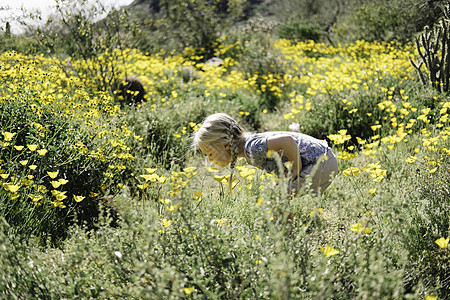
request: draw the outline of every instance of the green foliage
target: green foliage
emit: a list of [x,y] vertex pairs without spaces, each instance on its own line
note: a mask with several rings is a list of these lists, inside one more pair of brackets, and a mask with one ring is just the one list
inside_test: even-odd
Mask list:
[[[411,225],[408,229],[404,231],[403,243],[410,254],[410,264],[406,278],[406,285],[408,289],[412,289],[418,286],[432,286],[439,287],[441,293],[438,297],[446,298],[450,296],[450,263],[449,265],[450,257],[449,252],[436,246],[435,241],[441,237],[444,233],[450,234],[450,204],[448,200],[450,199],[450,192],[448,188],[448,184],[450,177],[448,155],[443,162],[445,167],[432,174],[427,172],[427,166],[423,165],[416,170],[415,181],[419,192],[417,196],[411,199],[413,203],[410,213],[412,219]],[[433,277],[428,275],[433,273]]]
[[[326,139],[329,134],[345,128],[352,137],[353,144],[357,144],[356,137],[364,139],[371,137],[373,133],[371,126],[377,123],[381,118],[382,112],[378,109],[377,104],[383,100],[384,96],[382,93],[375,95],[361,93],[356,97],[351,97],[347,98],[348,95],[336,94],[330,95],[322,101],[314,103],[313,107],[310,112],[305,111],[301,114],[300,131],[315,137],[322,139]],[[320,115],[320,119],[313,116]],[[357,114],[352,111],[358,110]]]
[[[0,216],[8,222],[16,234],[26,236],[34,235],[40,237],[43,242],[48,239],[55,243],[67,235],[66,228],[73,223],[76,214],[80,222],[88,222],[91,226],[98,213],[98,196],[105,181],[104,172],[108,171],[108,164],[114,161],[107,162],[101,159],[102,153],[88,153],[87,149],[99,144],[92,137],[92,133],[77,122],[55,112],[45,107],[14,101],[0,102],[0,116],[1,124],[0,131],[14,133],[14,136],[10,142],[3,142],[0,151],[0,172],[5,175],[2,182],[5,188],[0,191]],[[86,198],[81,202],[75,201],[74,195]],[[14,193],[7,185],[20,187]],[[49,172],[58,172],[54,178],[50,177]],[[89,196],[96,192],[96,197]]]
[[200,0],[178,1],[164,1],[159,2],[157,18],[154,26],[159,35],[166,40],[158,42],[172,46],[173,47],[165,50],[182,50],[188,47],[195,49],[203,62],[216,55],[215,51],[217,44],[217,40],[230,25],[241,17],[243,8],[241,1],[232,0],[226,1],[208,1]]
[[[275,29],[276,23],[265,20],[262,18],[252,18],[236,35],[233,35],[230,39],[236,38],[240,46],[235,56],[239,58],[239,67],[246,76],[247,79],[254,82],[259,91],[258,93],[260,97],[257,104],[262,109],[267,109],[270,111],[274,111],[282,99],[282,93],[280,90],[284,83],[284,69],[279,57],[280,55],[273,47],[272,42],[270,37]],[[277,89],[271,89],[274,85]]]
[[420,32],[425,25],[431,26],[441,16],[440,7],[441,1],[429,1],[423,0],[419,1],[413,0],[380,0],[374,1],[357,0],[351,1],[348,9],[333,27],[333,35],[336,40],[353,41],[361,39],[369,41],[387,41],[396,40],[402,42],[406,42],[414,37],[415,33]]
[[294,21],[289,23],[281,25],[277,28],[277,33],[280,38],[296,41],[314,40],[314,41],[318,42],[321,38],[322,33],[316,24],[310,24],[298,21]]
[[[440,92],[448,92],[450,84],[450,17],[450,7],[448,4],[443,10],[444,16],[439,22],[432,27],[426,26],[421,34],[416,39],[416,45],[420,58],[416,64],[411,60],[412,63],[418,72],[420,78],[423,85],[427,85],[430,83],[433,88]],[[427,70],[427,72],[423,72],[421,68],[424,63]]]
[[[108,11],[101,1],[96,1],[91,5],[87,6],[85,0],[72,1],[62,0],[55,0],[56,14],[49,18],[44,26],[39,25],[35,28],[33,22],[42,19],[40,15],[31,15],[31,20],[24,18],[20,20],[21,25],[30,28],[30,37],[35,41],[39,52],[56,56],[68,63],[59,65],[66,73],[73,73],[85,80],[87,84],[92,84],[99,90],[105,91],[114,89],[116,82],[123,79],[128,75],[125,69],[125,75],[120,67],[122,62],[116,58],[126,47],[133,47],[140,33],[139,24],[124,10],[114,10]],[[71,58],[83,60],[81,64],[73,65],[69,62]],[[96,21],[97,15],[106,15],[108,12],[108,17]]]

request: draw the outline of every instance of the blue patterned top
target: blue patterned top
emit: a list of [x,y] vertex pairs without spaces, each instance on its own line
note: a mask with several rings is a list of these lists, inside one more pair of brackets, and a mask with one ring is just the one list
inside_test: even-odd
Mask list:
[[[248,163],[256,167],[264,170],[270,173],[279,174],[281,173],[277,164],[276,159],[267,157],[267,138],[279,135],[288,135],[292,137],[297,144],[299,149],[302,165],[302,169],[307,166],[315,164],[320,157],[327,154],[329,148],[327,142],[315,138],[305,134],[294,132],[289,132],[276,131],[272,132],[268,132],[248,135],[245,139],[244,151]],[[283,174],[286,170],[284,163],[289,160],[282,154],[283,170]]]

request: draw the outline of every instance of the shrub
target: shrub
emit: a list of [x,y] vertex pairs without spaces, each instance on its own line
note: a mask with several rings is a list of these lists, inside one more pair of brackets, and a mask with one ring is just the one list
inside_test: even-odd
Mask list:
[[301,41],[312,40],[318,42],[321,38],[322,33],[317,25],[315,24],[304,23],[300,21],[294,21],[289,23],[281,25],[277,27],[277,33],[279,38],[292,40],[295,41]]
[[403,243],[409,254],[409,264],[407,268],[406,280],[405,284],[408,291],[417,288],[423,292],[436,290],[439,297],[446,298],[450,296],[450,255],[448,249],[442,249],[434,242],[440,238],[448,238],[450,235],[450,191],[448,185],[450,181],[450,162],[447,156],[441,157],[434,155],[431,159],[438,161],[441,166],[435,173],[428,172],[430,167],[425,164],[420,164],[414,176],[415,182],[418,192],[417,196],[411,199],[409,207],[411,219],[409,228],[403,232]]
[[354,41],[358,40],[377,41],[391,41],[396,40],[404,43],[412,39],[417,32],[421,31],[425,25],[431,26],[440,16],[440,6],[443,1],[409,0],[397,0],[393,1],[387,0],[365,1],[358,0],[350,2],[346,13],[341,16],[333,27],[333,32],[334,38],[340,41]]
[[98,213],[98,200],[107,179],[105,175],[109,170],[108,165],[113,164],[114,160],[106,161],[106,156],[98,146],[89,129],[70,119],[66,116],[57,114],[52,110],[34,103],[29,104],[18,101],[2,101],[0,105],[0,116],[1,124],[0,131],[3,139],[0,151],[0,157],[3,188],[0,192],[1,197],[0,206],[0,215],[7,221],[17,234],[26,236],[35,235],[41,238],[44,243],[48,237],[53,243],[66,236],[67,226],[73,222],[76,214],[80,222],[88,222],[91,226]]
[[117,92],[120,103],[122,107],[125,105],[134,105],[140,103],[144,100],[145,90],[143,84],[138,77],[134,76],[128,76],[123,80],[118,83]]

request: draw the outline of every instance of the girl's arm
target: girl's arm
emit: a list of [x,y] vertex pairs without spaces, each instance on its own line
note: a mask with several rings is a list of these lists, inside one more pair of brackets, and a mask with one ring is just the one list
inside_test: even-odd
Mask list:
[[267,139],[267,146],[268,150],[275,151],[281,151],[287,158],[292,164],[292,173],[291,175],[293,179],[297,178],[301,171],[302,166],[301,161],[300,155],[298,147],[296,143],[292,137],[288,135],[279,135],[281,136],[269,137]]

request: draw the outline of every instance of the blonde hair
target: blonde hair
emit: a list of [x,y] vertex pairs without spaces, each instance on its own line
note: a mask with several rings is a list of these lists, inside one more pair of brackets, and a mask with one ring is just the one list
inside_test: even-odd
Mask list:
[[209,116],[204,120],[200,128],[194,134],[192,146],[197,149],[200,143],[206,143],[213,144],[218,142],[229,143],[232,156],[232,160],[230,164],[230,168],[234,168],[237,158],[238,153],[237,144],[237,140],[238,140],[244,137],[244,128],[239,124],[230,116],[224,113],[217,113]]

